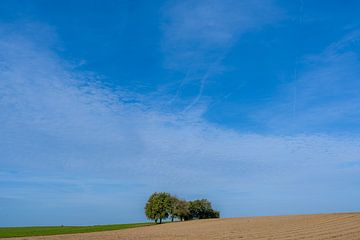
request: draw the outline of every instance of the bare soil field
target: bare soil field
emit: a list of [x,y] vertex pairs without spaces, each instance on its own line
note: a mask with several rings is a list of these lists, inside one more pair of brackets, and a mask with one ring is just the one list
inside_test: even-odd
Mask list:
[[187,239],[207,240],[218,239],[266,240],[270,239],[283,240],[307,239],[311,240],[330,239],[353,240],[360,240],[360,213],[338,213],[334,214],[296,215],[287,216],[235,218],[202,220],[171,223],[130,229],[90,233],[76,234],[58,235],[39,237],[12,238],[12,239],[51,240],[82,240],[86,239],[93,240],[97,240],[101,239],[106,240],[118,240],[122,239],[127,240],[144,240]]

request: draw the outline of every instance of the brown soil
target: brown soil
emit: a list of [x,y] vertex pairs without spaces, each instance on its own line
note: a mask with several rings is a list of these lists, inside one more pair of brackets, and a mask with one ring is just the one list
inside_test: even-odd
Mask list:
[[86,239],[95,240],[101,239],[108,240],[113,239],[136,240],[144,240],[187,239],[206,240],[219,239],[266,240],[270,239],[275,240],[288,240],[301,239],[310,240],[331,239],[354,240],[360,240],[360,213],[339,213],[335,214],[301,215],[266,217],[236,218],[203,220],[171,223],[145,227],[121,230],[91,233],[62,235],[38,237],[14,238],[11,240],[20,239],[28,239],[35,240],[39,239],[52,240],[82,240]]

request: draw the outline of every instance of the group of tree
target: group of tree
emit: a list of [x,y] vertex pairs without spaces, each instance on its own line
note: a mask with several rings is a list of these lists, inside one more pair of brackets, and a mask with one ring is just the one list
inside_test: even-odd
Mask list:
[[172,222],[175,219],[182,221],[196,219],[220,218],[220,213],[212,208],[211,203],[207,199],[203,199],[191,201],[187,201],[176,197],[168,193],[164,192],[154,192],[149,198],[146,204],[145,209],[145,213],[148,218],[153,220],[157,223],[161,224],[163,219],[170,218]]

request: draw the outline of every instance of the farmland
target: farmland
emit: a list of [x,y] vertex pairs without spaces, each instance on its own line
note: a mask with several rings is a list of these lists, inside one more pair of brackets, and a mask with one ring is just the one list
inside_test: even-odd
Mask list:
[[0,238],[16,237],[37,236],[55,235],[64,234],[84,233],[91,232],[117,230],[145,226],[152,225],[152,223],[134,223],[132,224],[121,224],[105,225],[83,226],[53,226],[31,227],[8,227],[0,228]]
[[17,239],[30,239],[34,240],[38,239],[51,240],[73,240],[88,239],[92,240],[99,239],[111,240],[116,239],[139,240],[143,239],[150,240],[181,239],[197,239],[201,240],[214,239],[228,239],[261,240],[269,239],[286,240],[305,239],[314,240],[328,239],[351,240],[360,240],[360,213],[336,213],[334,214],[292,215],[288,216],[275,216],[234,218],[198,220],[157,225],[135,228],[119,230],[89,233],[60,235],[41,237],[14,238]]

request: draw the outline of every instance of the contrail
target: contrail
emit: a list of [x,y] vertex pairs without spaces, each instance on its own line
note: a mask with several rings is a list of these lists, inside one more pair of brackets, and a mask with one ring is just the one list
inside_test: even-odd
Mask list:
[[185,77],[181,80],[181,82],[178,87],[175,95],[168,101],[168,105],[171,105],[178,97],[183,86],[184,86],[185,82],[187,82],[190,74],[190,69],[192,68],[189,68],[186,73]]
[[201,97],[203,93],[205,85],[206,80],[208,79],[212,71],[226,55],[228,51],[228,49],[227,49],[218,57],[216,61],[213,62],[207,70],[203,77],[201,78],[200,82],[200,86],[199,91],[197,95],[193,101],[185,108],[183,112],[186,112],[190,110],[193,106],[197,104]]

